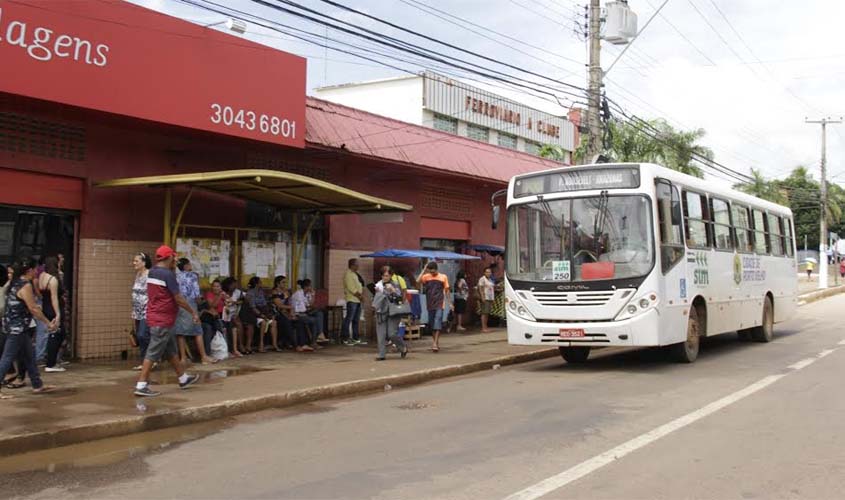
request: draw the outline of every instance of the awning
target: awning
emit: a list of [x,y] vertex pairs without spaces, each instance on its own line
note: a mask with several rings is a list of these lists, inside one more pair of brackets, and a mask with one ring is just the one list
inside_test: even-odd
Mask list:
[[485,252],[492,256],[496,256],[504,254],[505,250],[503,246],[492,245],[482,244],[470,245],[469,248],[470,249],[477,252]]
[[249,201],[257,202],[279,208],[303,212],[317,212],[324,214],[411,211],[412,206],[371,196],[320,180],[286,172],[256,169],[234,170],[113,179],[97,183],[96,187],[105,188],[139,186],[176,186],[195,187]]
[[421,258],[445,260],[479,260],[479,257],[462,254],[446,251],[422,250],[398,249],[387,249],[364,255],[359,256],[365,258]]

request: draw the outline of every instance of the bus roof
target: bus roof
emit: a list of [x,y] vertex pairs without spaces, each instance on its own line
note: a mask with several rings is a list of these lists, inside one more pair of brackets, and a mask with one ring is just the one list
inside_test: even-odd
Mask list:
[[594,168],[635,167],[640,167],[641,174],[647,174],[655,178],[663,178],[684,187],[718,197],[724,197],[731,201],[734,201],[768,211],[785,215],[792,215],[790,208],[748,194],[732,188],[722,188],[706,180],[686,174],[652,163],[603,163],[564,167],[515,176],[512,181],[560,171],[568,171]]

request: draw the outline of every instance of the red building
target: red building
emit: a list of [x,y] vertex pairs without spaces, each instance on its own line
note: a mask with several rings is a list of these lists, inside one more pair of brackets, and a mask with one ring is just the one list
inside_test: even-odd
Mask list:
[[[226,266],[231,274],[242,274],[244,256],[237,256],[246,241],[282,242],[289,248],[284,269],[290,270],[296,245],[307,233],[308,243],[298,261],[299,276],[311,276],[333,304],[339,296],[340,275],[348,258],[383,248],[447,247],[461,243],[503,244],[504,232],[490,229],[489,197],[514,174],[557,166],[529,155],[404,123],[305,96],[305,61],[298,57],[116,0],[103,1],[29,1],[0,4],[0,66],[16,70],[0,72],[0,264],[26,252],[39,256],[64,253],[73,314],[71,324],[74,354],[84,359],[117,357],[126,350],[130,319],[131,257],[139,251],[152,251],[163,239],[165,190],[159,187],[104,188],[97,185],[115,179],[227,170],[260,169],[298,174],[368,195],[412,206],[413,211],[320,216],[306,233],[309,217],[197,189],[185,209],[176,237],[225,239],[234,247]],[[174,212],[188,196],[188,185],[172,190]],[[372,262],[364,261],[363,274],[372,273]]]

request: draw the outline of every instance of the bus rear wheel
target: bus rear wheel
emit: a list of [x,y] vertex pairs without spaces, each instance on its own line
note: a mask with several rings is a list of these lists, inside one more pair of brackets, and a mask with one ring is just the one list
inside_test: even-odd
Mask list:
[[565,361],[572,364],[584,363],[588,359],[590,352],[590,347],[578,346],[576,347],[559,347],[560,354]]
[[758,342],[767,343],[773,340],[773,307],[771,298],[767,296],[764,300],[762,316],[762,324],[750,330],[752,339]]
[[689,316],[687,332],[687,341],[672,345],[672,355],[675,360],[682,363],[693,363],[698,357],[700,346],[700,324],[698,316],[698,312],[696,307],[692,307],[689,312]]

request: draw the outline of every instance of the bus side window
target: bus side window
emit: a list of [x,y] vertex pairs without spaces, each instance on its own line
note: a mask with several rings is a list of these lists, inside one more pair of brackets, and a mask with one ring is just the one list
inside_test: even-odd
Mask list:
[[684,212],[686,227],[687,243],[687,247],[705,248],[710,246],[709,217],[706,198],[704,195],[697,193],[684,191]]
[[786,254],[789,258],[794,256],[794,245],[795,245],[793,233],[792,220],[788,218],[783,218],[784,231],[786,238]]
[[662,272],[666,273],[683,258],[685,251],[681,226],[681,205],[678,190],[667,181],[657,180],[656,185],[660,239]]
[[775,256],[784,256],[784,250],[783,231],[781,225],[781,218],[772,214],[768,214],[768,218],[770,237],[771,253]]
[[736,244],[738,252],[753,252],[753,233],[751,229],[749,210],[745,207],[734,204],[732,207],[732,220],[735,231]]
[[753,209],[752,211],[753,217],[752,221],[754,226],[754,249],[757,254],[768,254],[770,251],[769,234],[767,221],[764,213],[759,210]]
[[731,234],[730,207],[726,201],[714,198],[711,201],[714,239],[716,248],[720,250],[732,250],[734,245]]

